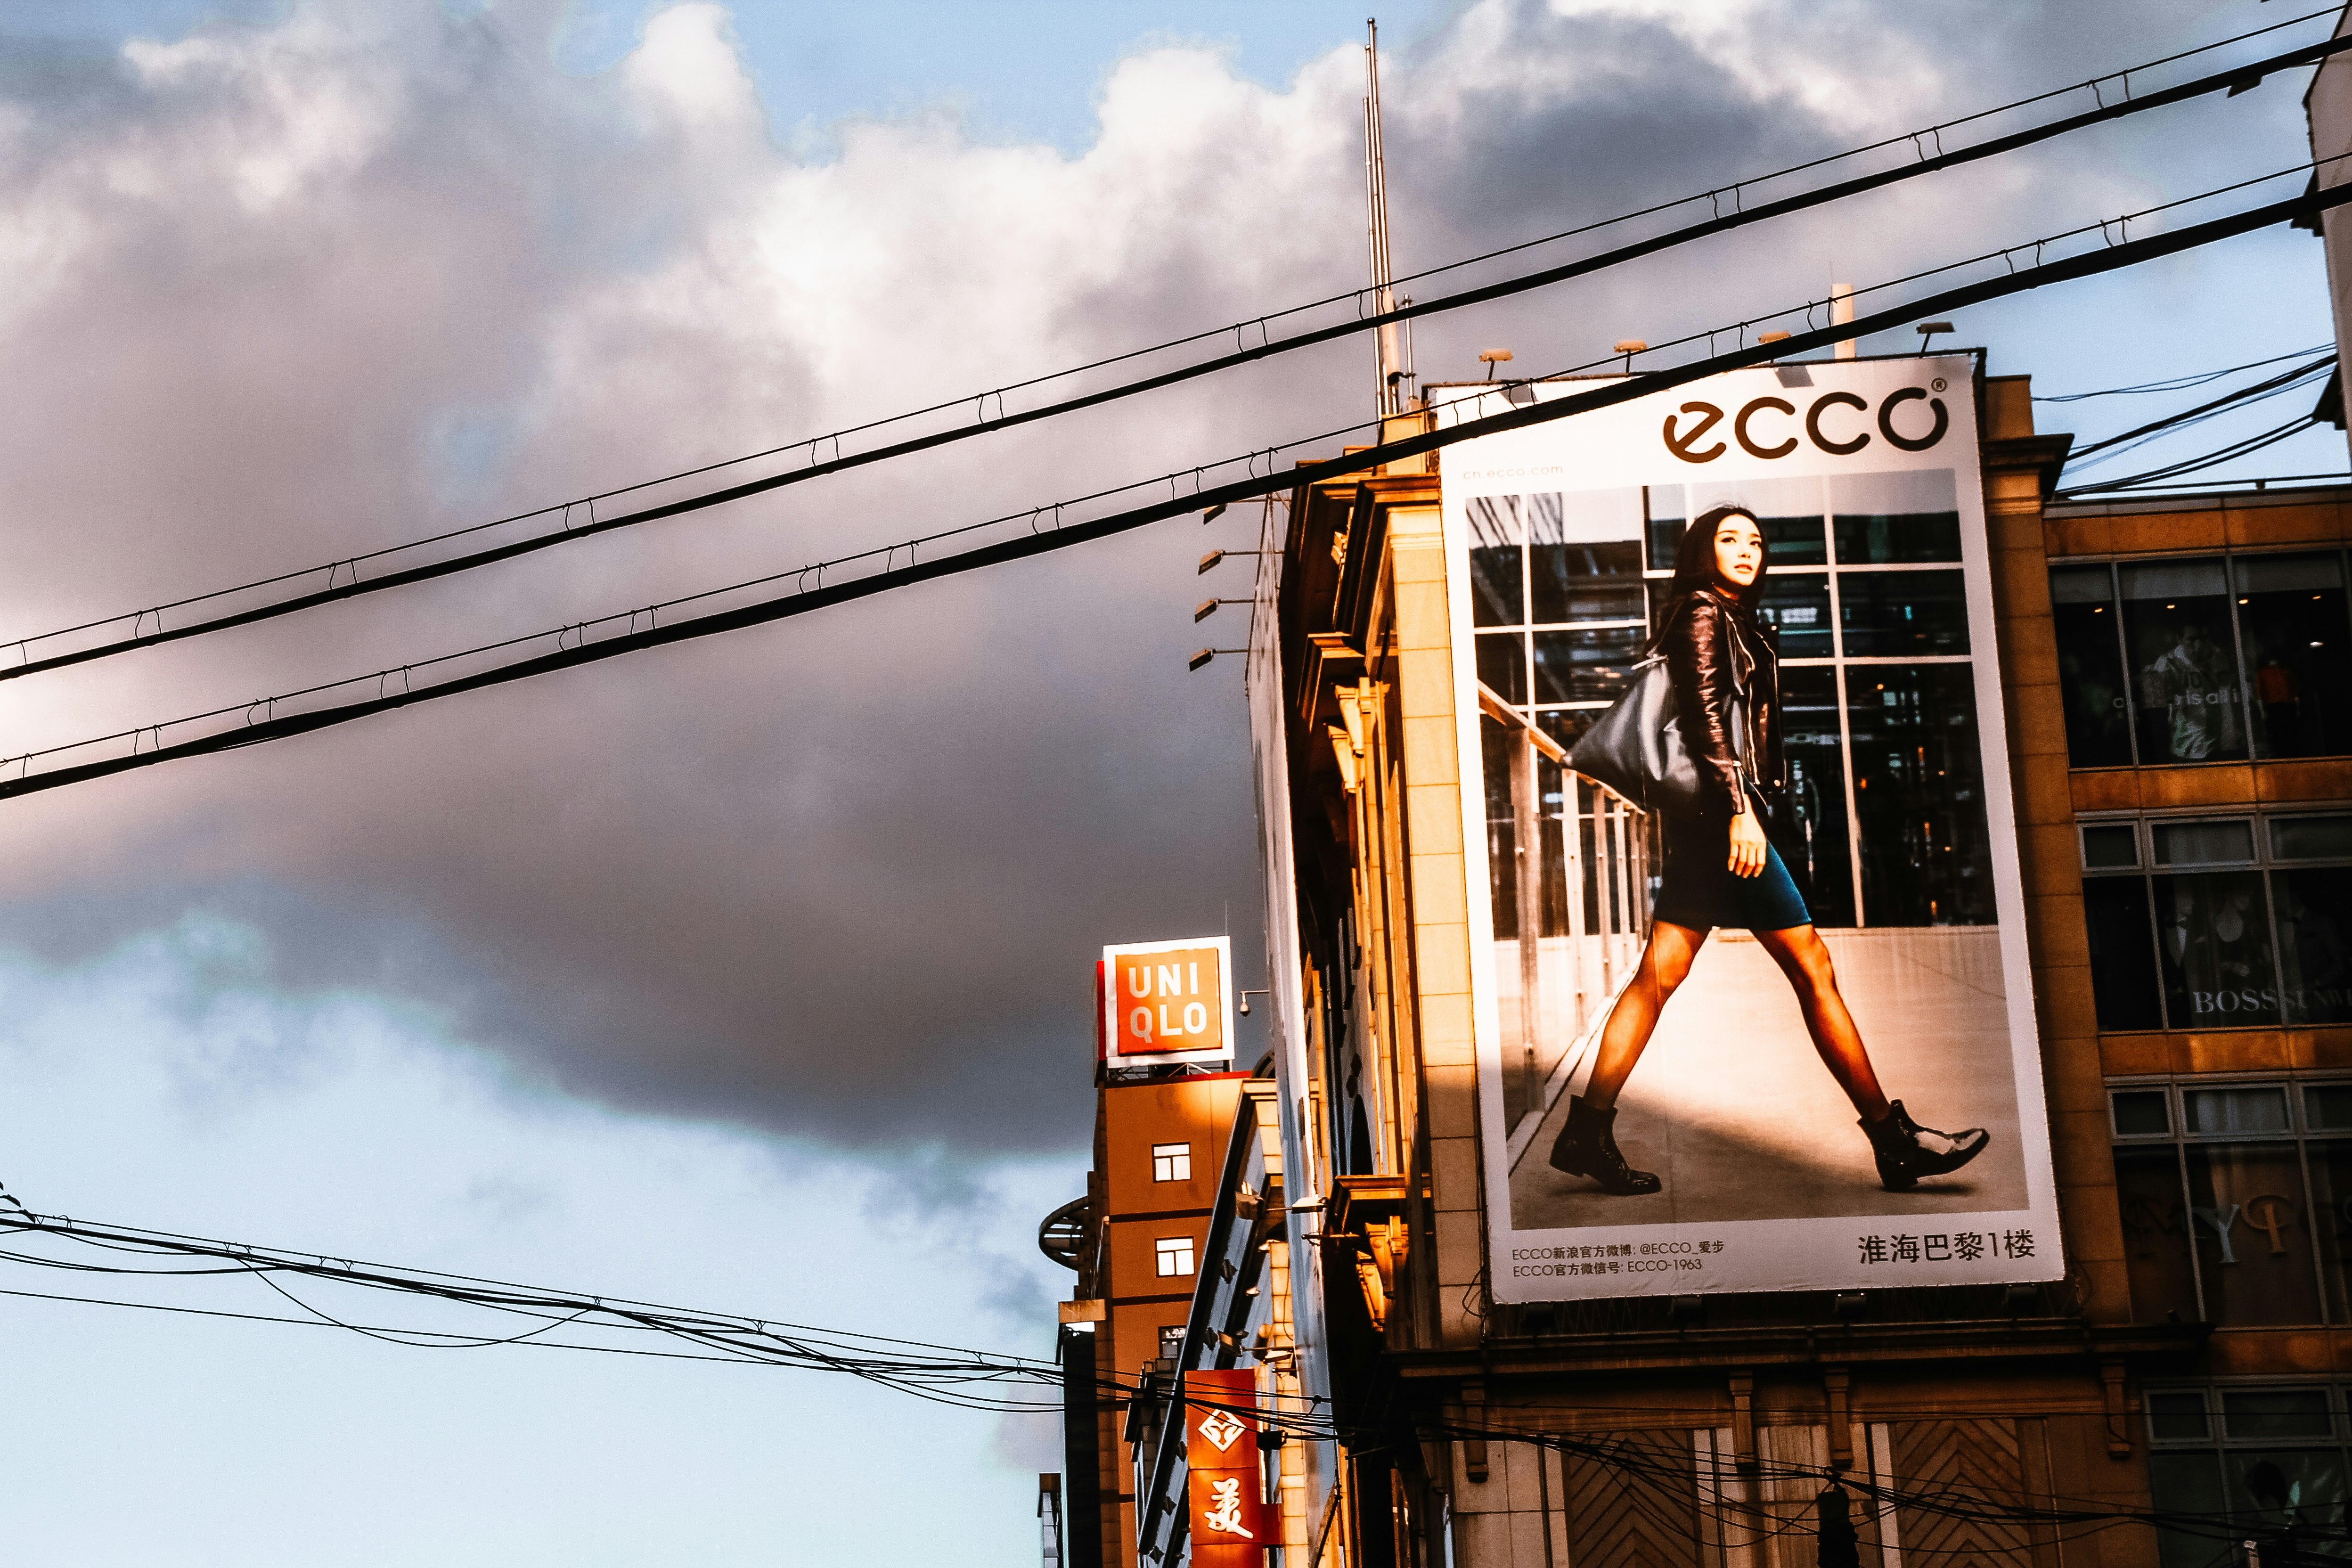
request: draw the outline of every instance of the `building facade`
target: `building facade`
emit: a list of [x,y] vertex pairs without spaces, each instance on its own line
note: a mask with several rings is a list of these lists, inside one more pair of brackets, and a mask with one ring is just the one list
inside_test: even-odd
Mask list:
[[[1813,1563],[1829,1481],[1848,1477],[1861,1558],[2186,1564],[2225,1560],[2221,1537],[2341,1522],[2347,1406],[2336,1380],[2352,1153],[2352,1012],[2342,953],[2352,880],[2352,637],[2344,588],[2347,489],[2316,488],[2051,505],[2066,437],[2037,434],[2024,380],[1976,382],[1993,615],[1976,648],[1996,660],[2032,994],[2063,1262],[2035,1284],[1713,1293],[1513,1302],[1496,1299],[1480,1093],[1533,1097],[1554,1065],[1531,1058],[1482,1085],[1473,1050],[1472,898],[1534,910],[1502,855],[1478,888],[1465,855],[1461,705],[1483,702],[1542,768],[1611,696],[1607,671],[1643,634],[1625,582],[1566,584],[1564,610],[1501,627],[1472,692],[1458,690],[1437,472],[1388,473],[1302,489],[1261,585],[1264,647],[1251,667],[1267,858],[1297,1366],[1333,1436],[1301,1445],[1305,1512],[1334,1522],[1314,1560],[1371,1563]],[[1654,883],[1648,823],[1589,787],[1567,812],[1556,768],[1526,775],[1581,846],[1583,893],[1542,915],[1586,955],[1545,1005],[1600,1008],[1633,958]],[[1821,924],[1959,925],[1984,919],[1958,881],[1933,885],[1918,841],[1859,810],[1780,847],[1803,874]],[[1783,615],[1783,654],[1811,649],[1845,682],[1874,586],[1842,582],[1843,632]],[[1507,844],[1529,796],[1507,757],[1486,767],[1489,845]],[[1848,756],[1887,743],[1848,703]],[[1600,654],[1542,669],[1543,635]],[[2213,1529],[2156,1529],[2149,1509],[2206,1515]]]

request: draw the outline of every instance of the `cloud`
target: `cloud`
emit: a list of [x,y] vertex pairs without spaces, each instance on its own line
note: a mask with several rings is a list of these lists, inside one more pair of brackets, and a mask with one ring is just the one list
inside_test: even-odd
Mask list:
[[[52,49],[0,79],[0,626],[36,630],[720,458],[1355,285],[1362,270],[1357,57],[1341,48],[1268,89],[1202,48],[1151,48],[1108,72],[1091,148],[975,144],[946,112],[843,124],[821,161],[774,144],[793,107],[760,101],[719,6],[667,6],[613,70],[580,79],[550,65],[553,7],[450,11],[323,3],[100,54]],[[291,994],[354,986],[417,1007],[577,1093],[928,1159],[1075,1145],[1086,1136],[1091,958],[1103,942],[1234,927],[1247,983],[1256,983],[1255,865],[1244,710],[1228,661],[1186,675],[1202,542],[1248,547],[1255,516],[1238,510],[761,630],[417,710],[320,736],[15,802],[0,814],[1,933],[65,959],[199,911],[252,924],[271,984]],[[1481,0],[1393,61],[1386,80],[1399,255],[1413,266],[1712,184],[2116,63],[2113,35],[2061,5],[1552,5]],[[1169,396],[594,542],[453,583],[0,689],[11,748],[51,743],[593,615],[1191,463],[1358,417],[1368,406],[1368,348],[1353,343]],[[2158,190],[2155,131],[2057,151],[1421,331],[1424,374],[1461,374],[1493,336],[1536,371],[1817,293],[1832,274],[1865,280]],[[2182,153],[2183,183],[2292,126],[2292,104]],[[2136,12],[2136,48],[2188,27],[2203,8],[2175,0]]]

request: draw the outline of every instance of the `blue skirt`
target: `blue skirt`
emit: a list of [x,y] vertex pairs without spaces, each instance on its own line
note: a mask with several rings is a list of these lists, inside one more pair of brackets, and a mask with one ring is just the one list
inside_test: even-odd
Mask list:
[[1729,813],[1708,812],[1697,814],[1661,813],[1664,858],[1662,884],[1654,910],[1654,918],[1698,931],[1725,927],[1761,931],[1785,930],[1811,923],[1811,913],[1776,848],[1769,847],[1764,868],[1754,878],[1739,878],[1728,869]]

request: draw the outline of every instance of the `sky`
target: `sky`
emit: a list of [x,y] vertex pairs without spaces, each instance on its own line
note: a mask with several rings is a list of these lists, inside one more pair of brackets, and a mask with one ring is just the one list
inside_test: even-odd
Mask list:
[[[1238,641],[1238,623],[1192,624],[1202,550],[1255,543],[1252,507],[769,626],[0,807],[0,1180],[37,1210],[1044,1354],[1064,1277],[1034,1250],[1036,1220],[1080,1187],[1087,1144],[1090,963],[1103,942],[1232,931],[1245,985],[1262,965],[1240,661],[1185,670],[1194,647]],[[0,631],[34,633],[717,460],[1358,287],[1363,279],[1360,6],[1290,4],[309,4],[110,3],[0,8]],[[338,1563],[756,1563],[818,1557],[1030,1562],[1035,1471],[1057,1468],[1050,1423],[949,1413],[808,1375],[516,1351],[418,1352],[325,1331],[0,1296],[13,1360],[0,1526],[27,1564]],[[1394,252],[1412,271],[1868,142],[2281,19],[2258,1],[1426,0],[1381,16]],[[1370,349],[1352,342],[1158,397],[604,538],[421,589],[0,688],[0,750],[25,751],[411,660],[1342,427],[1369,412]],[[1533,374],[1704,329],[2268,174],[2278,177],[2185,217],[2301,188],[2300,75],[1418,328],[1423,380],[1475,379],[1490,346]],[[2045,392],[2084,392],[2284,354],[2329,339],[2319,246],[2284,229],[1963,313],[1956,338]],[[2095,440],[2191,399],[2044,404],[2042,426]],[[2248,460],[2242,472],[2341,472],[2343,436],[2320,430]],[[2129,458],[2187,456],[2301,412],[2278,400]],[[0,1289],[134,1295],[13,1269]]]

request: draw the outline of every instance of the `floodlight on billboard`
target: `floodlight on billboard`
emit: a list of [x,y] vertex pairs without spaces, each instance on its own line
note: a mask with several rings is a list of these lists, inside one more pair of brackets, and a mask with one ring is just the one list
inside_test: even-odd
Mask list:
[[[1501,1300],[2035,1281],[2063,1274],[2030,973],[1976,425],[1975,361],[1957,356],[1794,363],[1733,372],[1638,401],[1444,449],[1443,512],[1456,690],[1479,694],[1455,709],[1473,949],[1472,981],[1495,1295]],[[1642,815],[1559,766],[1654,655],[1696,679],[1699,637],[1659,635],[1693,614],[1693,588],[1710,584],[1723,636],[1738,620],[1778,732],[1762,795],[1771,876],[1744,880],[1726,869],[1732,812]],[[1437,413],[1447,426],[1502,408],[1505,394],[1468,388]],[[1723,562],[1759,547],[1764,571],[1731,593]],[[1540,383],[1509,395],[1561,396],[1581,386]],[[1685,549],[1690,523],[1720,519]]]
[[1111,1066],[1147,1066],[1230,1061],[1233,1055],[1228,984],[1231,945],[1226,936],[1107,946],[1097,970],[1098,1041],[1101,1058]]

